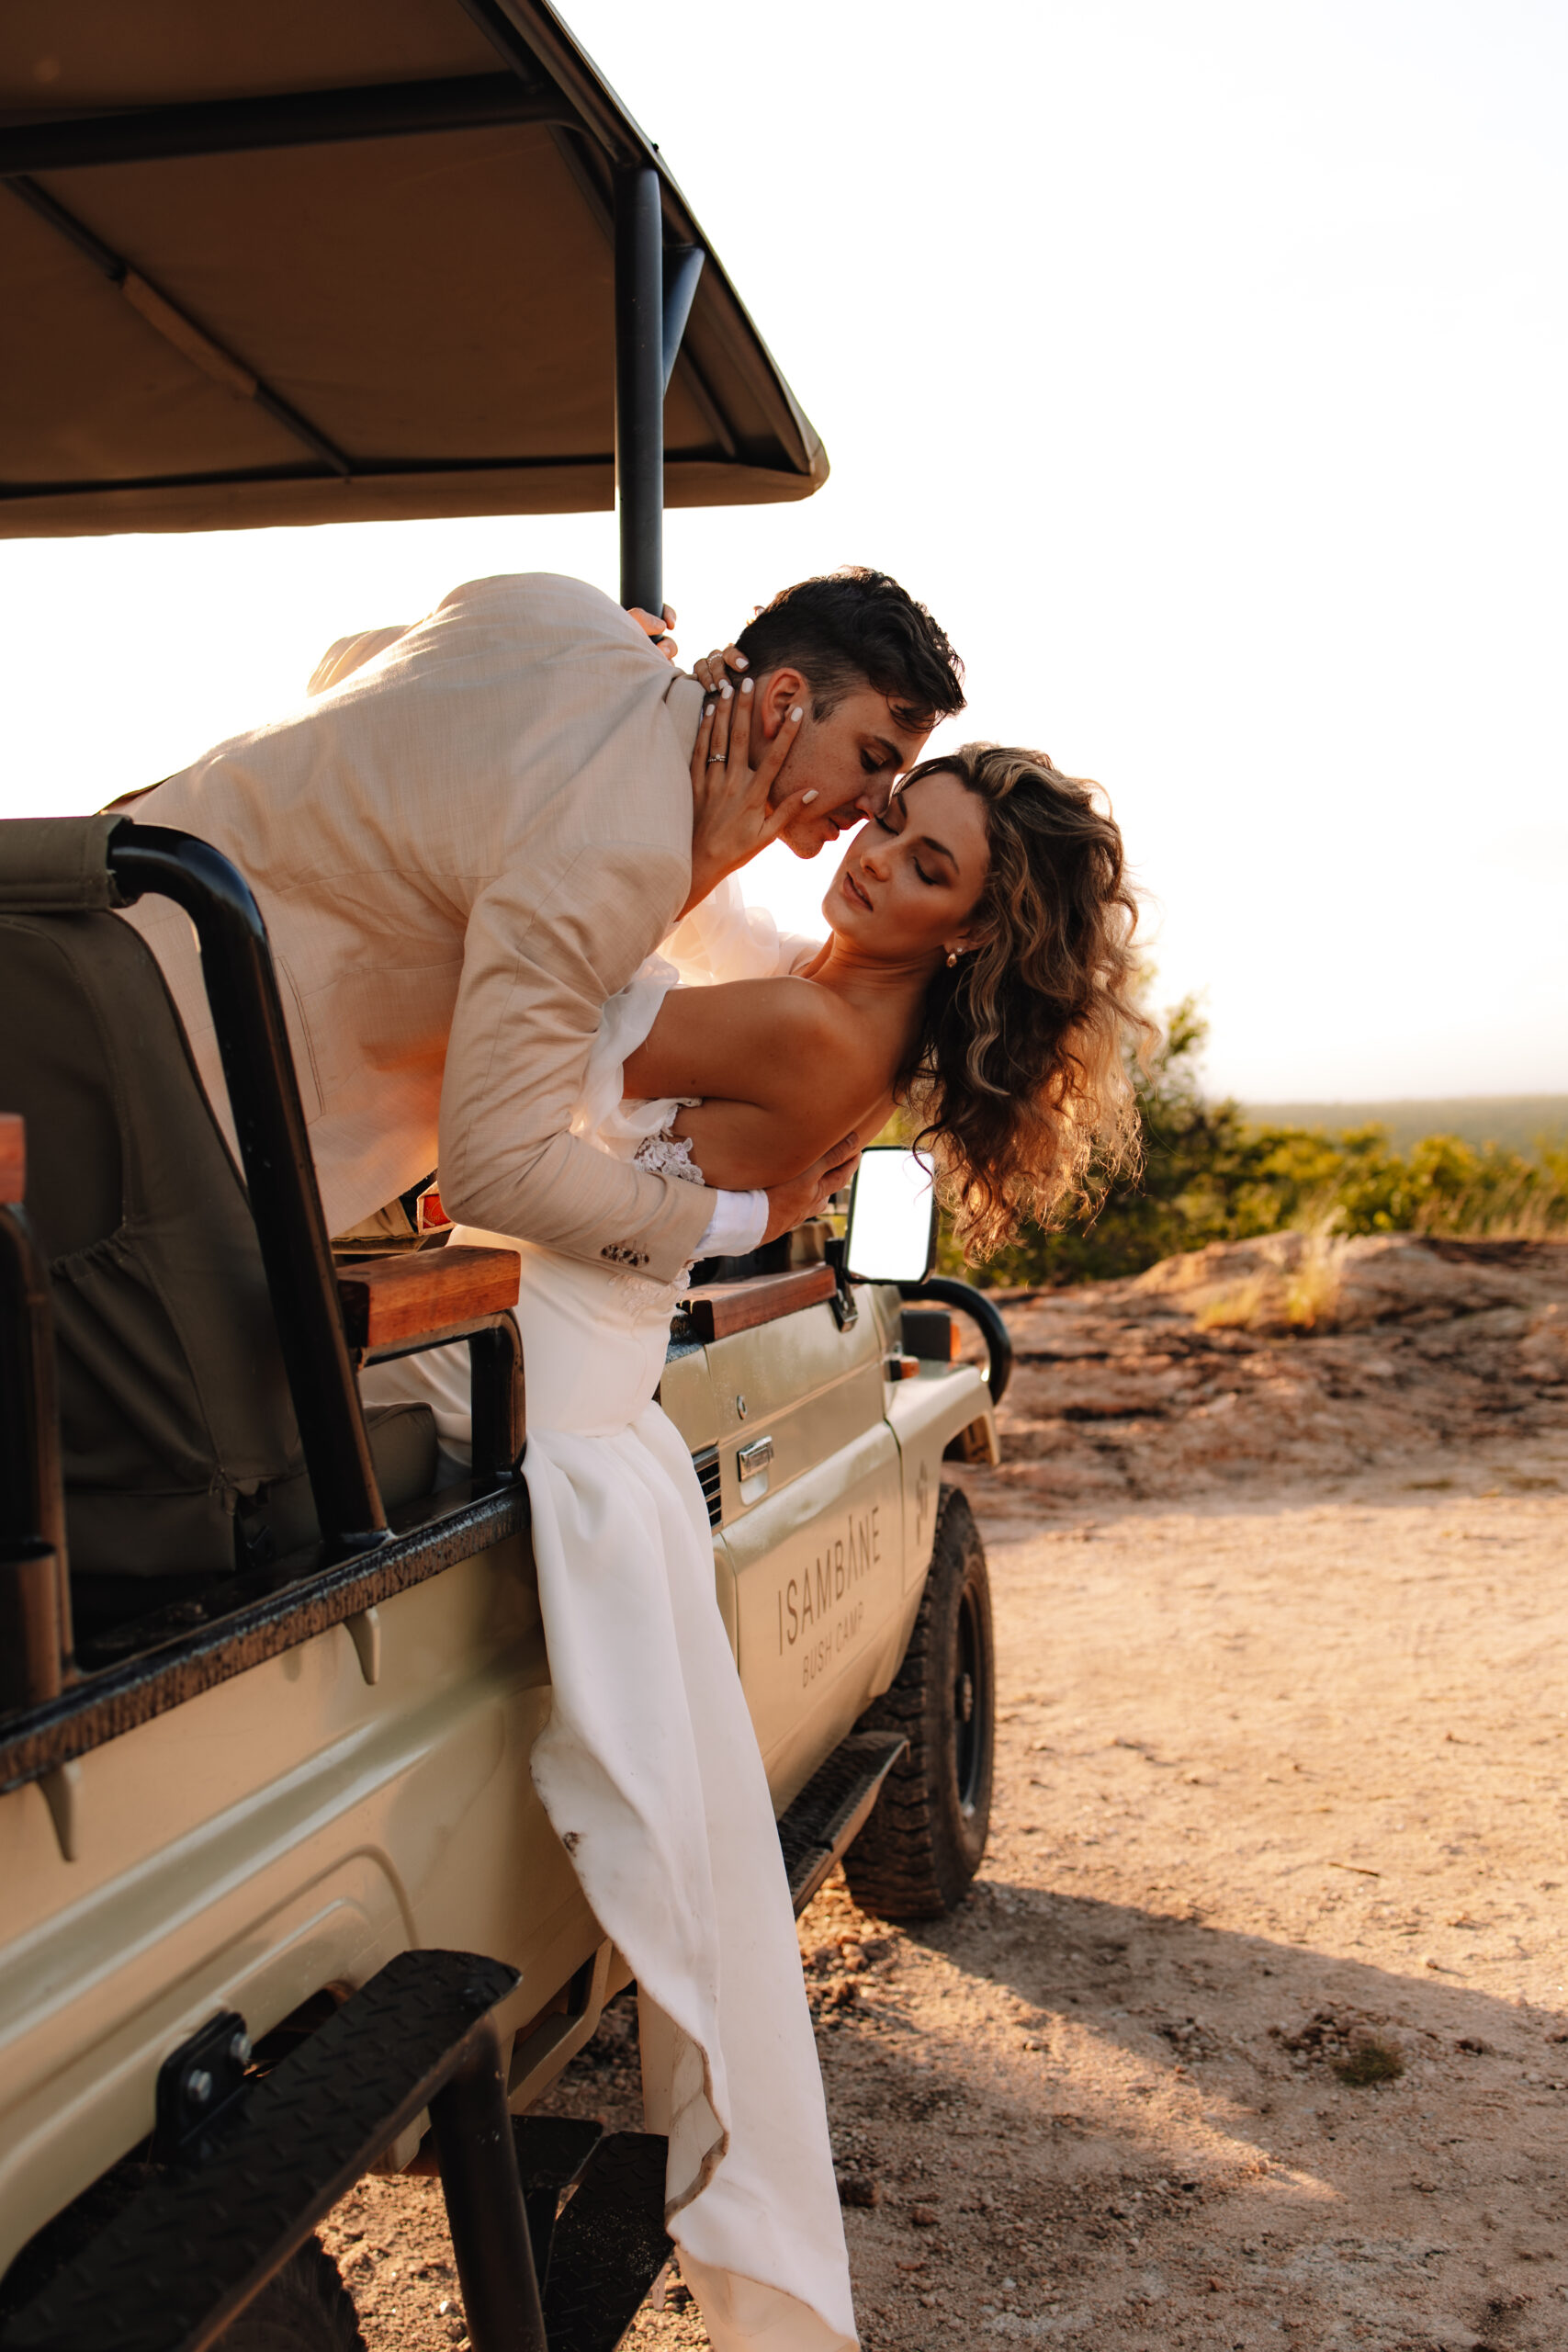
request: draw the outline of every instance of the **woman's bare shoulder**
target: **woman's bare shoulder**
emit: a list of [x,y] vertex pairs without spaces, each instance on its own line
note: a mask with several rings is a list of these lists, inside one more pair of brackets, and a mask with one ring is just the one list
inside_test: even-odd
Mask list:
[[759,998],[775,1016],[780,1026],[802,1036],[831,1034],[845,1022],[844,1007],[832,992],[812,978],[787,973],[750,983],[759,993]]
[[832,993],[814,981],[792,974],[728,981],[677,989],[666,1001],[666,1016],[674,1019],[694,1019],[720,1023],[754,1042],[784,1038],[803,1045],[838,1034],[845,1023],[844,1009]]
[[891,1081],[877,1036],[832,991],[806,978],[791,975],[758,984],[771,992],[766,1029],[769,1049],[787,1092],[799,1102],[831,1096],[836,1109],[840,1097],[852,1107]]
[[788,1047],[795,1054],[829,1053],[840,1063],[872,1061],[875,1048],[864,1027],[839,996],[811,978],[791,974],[744,984],[756,993],[749,1009],[749,1023],[772,1045]]
[[690,1093],[745,1101],[774,1096],[796,1070],[820,1061],[831,1036],[832,1001],[816,984],[784,976],[671,989],[666,997],[649,1038],[626,1059],[626,1080],[637,1091],[652,1094]]

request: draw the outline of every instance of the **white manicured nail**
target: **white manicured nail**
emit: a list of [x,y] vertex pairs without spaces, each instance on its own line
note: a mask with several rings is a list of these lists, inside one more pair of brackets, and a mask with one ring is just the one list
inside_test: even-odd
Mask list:
[[720,687],[720,695],[722,699],[729,699],[732,695],[732,689],[727,680]]
[[818,797],[818,792],[815,789],[805,793],[802,797],[802,807],[808,805]]
[[790,710],[789,717],[792,722],[798,723],[804,717],[803,707],[795,706]]

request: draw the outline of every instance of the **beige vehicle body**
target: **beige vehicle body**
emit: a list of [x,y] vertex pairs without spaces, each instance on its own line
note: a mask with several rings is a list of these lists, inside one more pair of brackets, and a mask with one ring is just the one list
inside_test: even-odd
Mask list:
[[[472,2352],[605,2352],[666,2260],[661,2142],[629,2132],[565,2153],[535,2106],[626,1980],[534,1793],[528,1758],[552,1703],[519,1461],[526,1435],[510,1291],[416,1246],[419,1311],[330,1243],[265,929],[242,873],[193,839],[111,815],[0,824],[0,2339],[40,2352],[355,2351],[353,2306],[337,2278],[303,2335],[271,2290],[323,2278],[313,2227],[367,2164],[440,2169]],[[827,456],[672,177],[548,0],[26,1],[0,14],[0,256],[17,356],[0,444],[0,538],[618,509],[623,605],[662,609],[661,508],[799,499],[827,479]],[[978,1536],[942,1461],[995,1459],[999,1317],[988,1385],[891,1282],[852,1282],[819,1230],[729,1272],[746,1301],[680,1322],[660,1390],[710,1499],[717,1596],[764,1757],[796,1905],[840,1851],[892,1917],[927,1916],[957,1899],[983,1852],[990,1788],[990,1615]],[[196,924],[240,1157],[229,1163],[154,971],[132,967],[117,909],[166,896]],[[473,1475],[438,1488],[434,1430],[369,1429],[355,1377],[365,1363],[462,1340],[472,1363]],[[179,1539],[146,1526],[177,1487]],[[581,2331],[581,2281],[599,2282],[597,2333]],[[108,1498],[91,1550],[83,1498]],[[67,1193],[80,1229],[52,1231]]]
[[[159,2066],[216,2010],[238,2010],[257,2041],[323,1993],[341,1998],[404,1949],[442,1948],[487,1953],[518,1970],[521,1981],[499,2018],[514,2110],[531,2104],[587,2039],[626,1973],[600,1931],[531,1787],[528,1753],[550,1710],[548,1674],[526,1529],[190,1698],[0,1800],[0,2272],[28,2237],[152,2132]],[[854,1284],[859,1317],[844,1330],[828,1301],[709,1344],[674,1342],[661,1399],[719,1492],[714,1546],[718,1595],[780,1812],[897,1673],[923,1591],[944,1451],[992,1455],[996,1440],[986,1383],[972,1364],[901,1360],[897,1288]],[[771,1438],[772,1464],[742,1478],[738,1453]],[[414,2128],[385,2159],[406,2164],[419,2142]]]

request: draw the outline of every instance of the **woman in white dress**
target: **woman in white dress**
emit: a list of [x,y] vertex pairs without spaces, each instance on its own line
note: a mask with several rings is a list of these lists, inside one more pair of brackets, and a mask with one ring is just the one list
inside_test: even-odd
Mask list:
[[[666,2215],[716,2352],[844,2352],[857,2338],[818,2069],[767,1784],[716,1600],[708,1514],[685,1444],[653,1401],[680,1288],[561,1257],[525,1242],[459,1227],[451,1238],[517,1249],[529,1425],[525,1464],[552,1685],[552,1718],[531,1756],[535,1782],[601,1926],[624,1952],[637,1982],[647,2123],[670,2137]],[[1028,1213],[1044,1217],[1082,1191],[1089,1167],[1127,1158],[1134,1134],[1123,1043],[1140,1021],[1132,1002],[1134,907],[1117,830],[1086,783],[1060,775],[1043,754],[977,744],[916,767],[886,812],[854,837],[823,903],[830,937],[801,974],[681,988],[675,966],[656,957],[606,1009],[573,1129],[604,1149],[725,1188],[768,1185],[800,1171],[848,1129],[874,1135],[896,1099],[913,1108],[970,1254],[989,1254]],[[468,1436],[467,1351],[460,1347],[377,1368],[364,1381],[367,1400],[415,1395],[434,1406],[444,1444],[461,1454]],[[722,694],[705,710],[693,764],[745,760]]]

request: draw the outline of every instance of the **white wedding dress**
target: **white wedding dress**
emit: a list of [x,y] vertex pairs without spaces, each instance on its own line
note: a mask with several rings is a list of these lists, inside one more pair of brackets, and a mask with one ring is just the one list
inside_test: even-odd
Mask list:
[[[711,1526],[687,1446],[655,1402],[678,1286],[568,1259],[512,1238],[457,1227],[451,1239],[517,1249],[528,1424],[524,1464],[552,1687],[552,1717],[531,1754],[535,1784],[603,1929],[623,1951],[637,1982],[646,2123],[670,2137],[666,2217],[716,2352],[847,2352],[858,2341],[820,2077],[789,1897],[763,1767],[716,1598]],[[701,1181],[683,1147],[664,1136],[680,1103],[623,1103],[621,1064],[647,1035],[676,968],[655,957],[605,1011],[572,1128],[606,1150]],[[468,1356],[461,1345],[371,1369],[363,1384],[367,1403],[412,1396],[434,1406],[444,1446],[466,1453],[468,1431]],[[721,976],[699,940],[682,966],[703,978]]]

